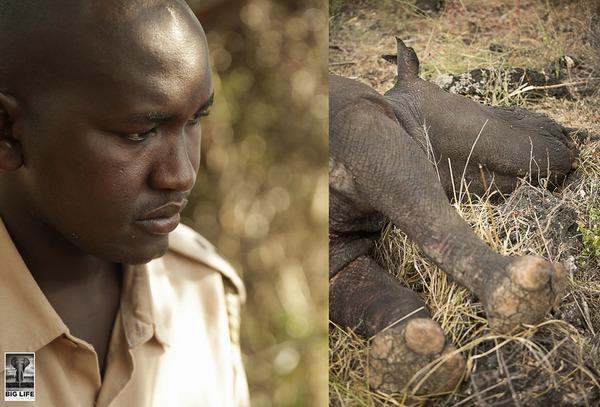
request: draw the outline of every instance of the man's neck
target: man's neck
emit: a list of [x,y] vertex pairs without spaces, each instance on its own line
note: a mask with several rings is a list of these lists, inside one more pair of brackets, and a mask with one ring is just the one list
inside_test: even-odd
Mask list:
[[6,214],[4,209],[0,214],[11,237],[16,247],[32,275],[46,296],[50,296],[55,292],[68,291],[72,289],[78,291],[86,290],[95,291],[107,281],[114,280],[116,275],[120,275],[121,266],[119,264],[104,260],[83,252],[62,236],[55,230],[42,222],[33,220],[19,213],[12,213]]
[[102,371],[112,329],[120,301],[122,278],[122,268],[120,264],[109,262],[81,252],[55,231],[42,223],[35,223],[25,217],[9,216],[3,212],[3,221],[16,247],[36,282],[54,309],[69,329],[71,334],[92,344],[97,352],[101,371]]

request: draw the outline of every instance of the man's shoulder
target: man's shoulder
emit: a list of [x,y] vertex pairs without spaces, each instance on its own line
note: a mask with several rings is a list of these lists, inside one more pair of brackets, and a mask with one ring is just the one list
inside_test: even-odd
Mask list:
[[187,260],[201,265],[210,267],[220,273],[235,289],[243,301],[245,297],[245,290],[241,279],[231,265],[219,255],[215,247],[205,238],[197,232],[186,225],[180,224],[173,232],[169,234],[169,249],[165,256],[167,257],[172,256],[183,257]]

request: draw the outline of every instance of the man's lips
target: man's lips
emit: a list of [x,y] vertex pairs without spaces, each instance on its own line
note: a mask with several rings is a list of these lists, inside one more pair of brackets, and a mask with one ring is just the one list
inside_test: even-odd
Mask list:
[[180,201],[172,201],[151,210],[147,212],[141,216],[140,220],[146,220],[158,218],[168,218],[180,213],[187,204],[187,199],[183,199]]
[[170,202],[147,212],[139,218],[136,222],[140,227],[149,233],[157,235],[165,235],[171,232],[176,228],[180,221],[180,214],[187,203],[187,199],[176,202]]

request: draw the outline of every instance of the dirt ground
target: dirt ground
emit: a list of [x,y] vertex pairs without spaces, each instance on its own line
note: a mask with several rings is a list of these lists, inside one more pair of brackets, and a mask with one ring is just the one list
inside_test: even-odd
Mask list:
[[[422,77],[434,81],[447,74],[463,74],[475,69],[486,69],[493,73],[476,98],[483,103],[494,105],[519,105],[548,115],[566,127],[581,129],[574,137],[581,150],[581,164],[562,189],[551,192],[525,185],[504,202],[493,202],[487,197],[468,197],[452,204],[481,238],[497,251],[506,255],[536,254],[549,260],[563,262],[570,271],[570,286],[558,309],[543,322],[515,335],[496,335],[488,329],[480,302],[464,289],[453,283],[392,225],[388,226],[374,254],[384,268],[423,296],[434,318],[467,359],[467,373],[461,385],[450,394],[410,397],[411,387],[403,394],[388,395],[371,391],[367,384],[368,340],[330,324],[330,406],[410,405],[463,406],[600,406],[600,90],[600,24],[599,5],[592,1],[494,0],[449,0],[439,14],[420,14],[410,1],[391,0],[367,1],[330,0],[330,72],[361,81],[383,93],[394,85],[396,67],[381,56],[395,54],[395,35],[415,49],[420,59]],[[512,68],[527,68],[555,78],[551,85],[533,87],[528,82],[511,83],[505,72]]]

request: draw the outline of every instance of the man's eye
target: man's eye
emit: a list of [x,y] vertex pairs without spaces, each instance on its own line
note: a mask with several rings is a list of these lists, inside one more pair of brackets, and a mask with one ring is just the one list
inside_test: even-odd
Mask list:
[[204,110],[195,114],[188,122],[188,124],[194,126],[198,125],[201,120],[201,117],[204,117],[209,115],[209,110]]
[[154,128],[150,130],[145,132],[139,133],[126,134],[125,136],[128,140],[136,142],[140,142],[145,140],[149,137],[156,133],[156,128]]

